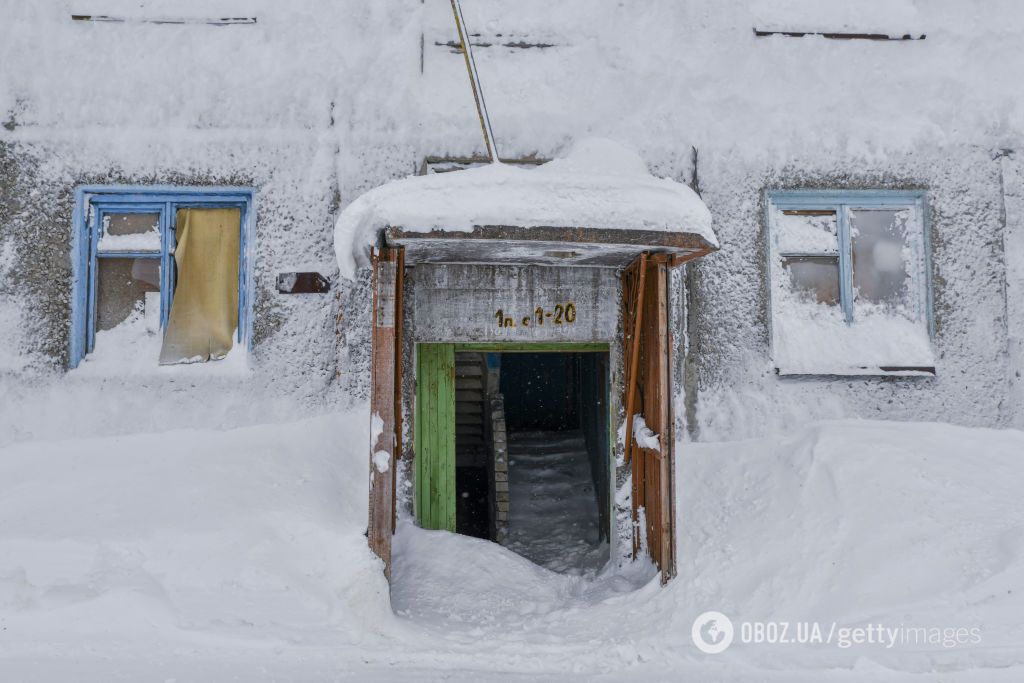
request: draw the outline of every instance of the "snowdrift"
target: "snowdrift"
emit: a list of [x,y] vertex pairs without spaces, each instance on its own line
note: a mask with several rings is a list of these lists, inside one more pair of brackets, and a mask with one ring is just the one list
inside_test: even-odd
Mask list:
[[[1024,433],[905,423],[827,422],[772,439],[684,446],[678,470],[679,577],[664,589],[644,562],[609,567],[594,580],[551,573],[491,543],[400,524],[395,547],[395,583],[390,605],[387,585],[365,543],[368,418],[360,412],[225,431],[178,431],[70,441],[18,443],[0,449],[0,668],[4,679],[63,672],[76,679],[109,680],[111,670],[212,679],[211,670],[243,679],[436,676],[441,672],[471,679],[512,672],[527,676],[696,675],[699,679],[824,680],[860,680],[942,670],[947,678],[1019,679],[1024,661],[1024,512],[1018,502],[1024,481]],[[735,644],[716,658],[699,653],[689,639],[694,616],[712,608],[739,622],[768,620],[981,628],[982,642],[974,646],[897,648]]]
[[578,141],[564,158],[552,160],[531,170],[498,163],[455,172],[409,177],[387,183],[358,197],[338,216],[334,236],[336,253],[342,276],[351,279],[364,252],[377,243],[379,230],[392,226],[415,232],[441,230],[470,232],[476,226],[575,227],[698,233],[712,246],[719,246],[711,226],[711,214],[696,193],[681,182],[652,176],[637,153],[611,140],[591,138]]
[[341,448],[338,444],[368,441],[367,421],[354,414],[226,431],[183,430],[71,441],[24,443],[0,449],[0,612],[6,635],[0,652],[52,643],[128,641],[150,646],[166,640],[197,641],[197,633],[303,640],[326,630],[355,642],[387,616],[387,584],[363,537],[367,500],[365,449]]
[[739,620],[818,621],[852,626],[871,623],[928,627],[981,626],[982,642],[975,648],[903,648],[853,647],[843,652],[734,645],[728,653],[752,658],[763,664],[779,661],[827,661],[830,666],[850,666],[863,656],[892,668],[920,671],[949,670],[979,666],[1001,667],[1024,662],[1024,510],[1019,503],[1024,477],[1024,432],[955,427],[947,424],[868,421],[820,422],[791,435],[741,442],[694,445],[684,448],[679,476],[679,580],[671,587],[680,608],[692,615],[713,608]]

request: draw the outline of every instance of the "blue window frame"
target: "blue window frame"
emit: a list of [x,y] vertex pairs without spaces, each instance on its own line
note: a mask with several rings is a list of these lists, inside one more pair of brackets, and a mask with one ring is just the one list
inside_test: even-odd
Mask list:
[[[792,315],[801,315],[794,306],[795,302],[811,313],[803,321],[822,320],[823,329],[833,329],[831,340],[840,341],[830,319],[852,328],[863,320],[876,324],[879,316],[900,317],[917,326],[929,341],[933,338],[932,303],[929,258],[929,229],[925,190],[793,190],[768,192],[766,225],[768,230],[771,322],[773,327],[773,347],[778,353],[779,331],[785,327],[785,340],[792,340]],[[843,369],[834,374],[869,374],[886,369],[862,365],[854,358],[847,365],[833,358],[830,362]],[[873,341],[867,337],[843,333],[846,340]],[[820,346],[828,346],[828,336],[817,337]],[[888,371],[899,372],[898,362]],[[778,372],[785,373],[776,358]],[[928,355],[918,352],[917,358]]]
[[[237,341],[248,348],[251,340],[251,249],[254,217],[252,190],[247,188],[209,187],[84,186],[76,189],[73,219],[73,265],[72,324],[69,366],[74,369],[94,347],[97,316],[97,277],[99,261],[112,258],[153,260],[159,262],[160,328],[166,327],[175,288],[173,260],[176,213],[179,208],[238,208],[241,213],[239,267],[239,308]],[[120,249],[103,240],[104,228],[112,215],[156,215],[155,232],[153,238],[124,243]]]

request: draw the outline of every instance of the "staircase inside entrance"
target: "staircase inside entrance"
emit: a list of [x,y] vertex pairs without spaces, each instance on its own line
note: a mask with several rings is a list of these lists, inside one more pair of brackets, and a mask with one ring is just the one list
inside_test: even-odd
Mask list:
[[597,572],[609,558],[609,438],[607,424],[607,356],[599,353],[455,351],[454,356],[455,424],[455,530],[461,534],[492,540],[546,568],[562,573],[587,575]]

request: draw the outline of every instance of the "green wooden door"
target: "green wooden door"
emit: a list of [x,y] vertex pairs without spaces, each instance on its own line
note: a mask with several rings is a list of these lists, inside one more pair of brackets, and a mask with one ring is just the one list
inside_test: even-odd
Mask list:
[[418,344],[417,350],[416,398],[414,432],[415,462],[415,513],[421,527],[428,529],[446,529],[454,532],[456,528],[455,497],[455,370],[454,344]]

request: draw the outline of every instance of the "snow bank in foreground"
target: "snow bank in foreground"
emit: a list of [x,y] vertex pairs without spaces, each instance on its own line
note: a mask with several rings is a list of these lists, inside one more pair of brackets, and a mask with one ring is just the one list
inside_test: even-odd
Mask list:
[[708,209],[690,187],[667,178],[654,178],[636,153],[608,139],[584,139],[576,144],[564,159],[556,159],[531,170],[498,163],[456,172],[409,177],[383,185],[360,196],[341,213],[335,226],[335,247],[342,276],[353,278],[357,260],[369,246],[376,244],[378,231],[389,226],[424,232],[439,229],[470,232],[475,226],[493,225],[603,228],[697,233],[717,247]]
[[[818,424],[784,439],[685,445],[678,473],[679,576],[663,590],[642,565],[608,570],[593,581],[547,572],[487,542],[404,526],[397,539],[393,603],[399,614],[432,626],[451,640],[445,651],[463,667],[486,666],[493,670],[649,673],[659,680],[669,674],[693,673],[695,679],[793,680],[795,674],[814,672],[811,681],[851,675],[853,680],[885,678],[885,674],[942,671],[984,681],[1024,662],[1024,595],[1024,512],[1018,502],[1024,479],[1024,433],[977,430],[934,424],[835,422]],[[820,623],[823,629],[867,626],[980,629],[981,642],[954,647],[930,643],[915,645],[761,645],[740,643],[741,622],[772,622]],[[699,654],[689,634],[696,615],[710,609],[731,617],[738,633],[731,649],[715,658]]]
[[[478,680],[508,675],[675,679],[686,674],[696,680],[893,680],[912,672],[943,671],[943,680],[1020,680],[1024,663],[1024,511],[1018,503],[1024,480],[1024,434],[930,424],[822,422],[784,438],[684,446],[678,469],[679,577],[663,589],[648,564],[609,568],[592,580],[549,572],[493,543],[399,524],[391,614],[386,583],[365,545],[368,415],[356,413],[228,431],[190,431],[58,442],[14,444],[0,450],[0,670],[1,678],[100,680],[180,677],[189,680],[300,680],[400,678]],[[735,644],[716,657],[699,654],[689,638],[694,617],[705,610],[720,610],[735,621],[819,621],[825,624],[981,628],[982,643],[965,646],[832,646]]]
[[184,430],[153,434],[14,445],[0,450],[0,621],[3,632],[0,656],[60,643],[136,643],[148,648],[158,643],[243,638],[258,632],[260,639],[314,640],[328,631],[351,643],[386,625],[387,587],[379,561],[370,554],[364,537],[367,500],[365,451],[341,445],[368,439],[364,415],[328,415],[287,425],[268,425],[223,432]]
[[1018,665],[1024,661],[1024,511],[1019,502],[1024,480],[1024,432],[960,428],[944,424],[867,421],[822,422],[789,436],[770,439],[685,446],[679,469],[679,579],[671,588],[688,617],[707,609],[718,609],[736,621],[815,620],[830,624],[982,628],[982,642],[974,647],[923,646],[885,649],[873,645],[843,649],[733,645],[729,653],[774,667],[783,661],[851,666],[862,656],[896,669],[935,670]]

